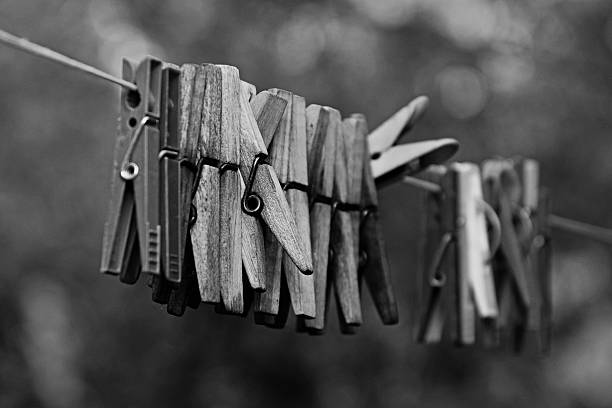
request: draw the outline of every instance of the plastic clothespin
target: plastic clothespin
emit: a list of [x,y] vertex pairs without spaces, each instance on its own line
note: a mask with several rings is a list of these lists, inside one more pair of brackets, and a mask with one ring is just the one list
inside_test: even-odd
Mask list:
[[[281,122],[269,143],[270,161],[282,184],[304,246],[309,254],[311,253],[307,161],[306,118],[306,110],[304,98],[283,90],[273,89],[269,93],[284,100],[287,104]],[[257,322],[274,327],[284,327],[287,311],[279,311],[279,305],[287,306],[289,302],[280,302],[281,298],[288,296],[296,316],[310,318],[315,317],[315,308],[314,279],[312,275],[304,275],[276,241],[270,235],[268,231],[266,241],[267,263],[266,287],[272,289],[256,296]],[[287,286],[287,293],[282,290],[281,283],[284,279]]]
[[521,235],[515,219],[524,219],[520,211],[521,183],[512,161],[504,159],[495,159],[482,162],[482,175],[485,187],[487,200],[496,211],[499,217],[501,225],[501,246],[493,261],[500,311],[498,322],[500,334],[508,333],[513,340],[515,348],[520,348],[524,334],[527,328],[529,311],[531,306],[531,297],[527,279],[526,260],[526,255],[521,244]]
[[195,196],[195,205],[197,216],[191,230],[191,239],[202,302],[222,303],[228,313],[243,314],[242,260],[241,245],[241,183],[239,171],[240,151],[241,88],[238,70],[233,66],[207,64],[203,66],[206,84],[203,98],[203,110],[201,124],[200,148],[201,166],[199,183]]
[[123,90],[121,96],[121,115],[115,151],[110,207],[105,226],[101,266],[101,272],[120,275],[120,280],[125,283],[135,283],[142,272],[159,276],[161,269],[161,232],[159,200],[159,177],[160,127],[162,75],[162,61],[147,56],[138,66],[126,60],[123,63],[123,78],[137,85],[138,91]]
[[300,319],[298,328],[313,334],[322,334],[325,327],[327,301],[329,297],[328,272],[332,207],[332,200],[334,173],[335,151],[337,139],[333,122],[330,118],[333,113],[330,108],[314,104],[307,107],[306,112],[307,142],[308,150],[308,177],[310,185],[310,213],[311,243],[313,251],[313,267],[316,313],[314,319]]
[[428,104],[428,97],[421,96],[416,98],[380,125],[369,134],[368,141],[373,176],[378,185],[384,185],[394,181],[397,176],[405,172],[414,173],[420,171],[430,165],[443,163],[450,159],[456,152],[459,146],[457,141],[453,139],[447,139],[429,140],[398,145],[394,145],[401,137],[412,129],[417,121],[423,116]]
[[[484,326],[489,326],[498,313],[494,282],[489,263],[491,256],[486,225],[486,216],[490,218],[499,232],[499,224],[492,210],[484,203],[478,166],[470,163],[455,163],[446,168],[435,167],[430,173],[442,187],[441,195],[427,198],[431,219],[437,219],[434,224],[429,224],[426,250],[432,257],[433,261],[426,271],[427,286],[429,290],[429,297],[422,315],[416,339],[421,342],[436,342],[441,340],[444,323],[442,288],[448,285],[449,276],[454,290],[452,302],[447,301],[447,306],[454,305],[456,313],[452,324],[454,341],[460,345],[474,344],[476,340],[476,314]],[[452,243],[452,266],[445,262],[445,257]]]

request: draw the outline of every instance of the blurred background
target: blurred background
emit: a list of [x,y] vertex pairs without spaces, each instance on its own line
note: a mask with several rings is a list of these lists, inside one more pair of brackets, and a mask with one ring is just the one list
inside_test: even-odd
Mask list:
[[[602,407],[612,406],[612,292],[609,248],[562,232],[554,232],[554,309],[556,326],[552,353],[547,358],[530,349],[518,357],[510,352],[414,345],[412,333],[422,194],[409,186],[395,185],[381,191],[382,218],[400,310],[400,325],[383,327],[367,293],[362,297],[366,322],[356,336],[340,336],[334,312],[326,336],[311,337],[294,333],[292,320],[284,331],[262,328],[249,319],[216,315],[206,304],[178,319],[150,301],[150,291],[141,283],[130,287],[98,272],[103,224],[106,212],[119,97],[119,88],[3,46],[0,50],[0,129],[3,137],[0,152],[0,259],[0,407],[210,406],[381,407],[513,406]],[[416,95],[425,94],[431,97],[430,111],[406,140],[453,137],[462,143],[458,159],[477,161],[497,155],[533,157],[542,163],[544,184],[552,188],[555,213],[612,227],[611,191],[612,2],[593,0],[345,0],[341,1],[237,0],[132,1],[92,0],[0,0],[0,27],[119,75],[123,55],[137,59],[149,53],[174,63],[213,62],[239,66],[243,78],[261,89],[276,87],[292,90],[314,103],[334,106],[345,113],[364,112],[372,129]]]

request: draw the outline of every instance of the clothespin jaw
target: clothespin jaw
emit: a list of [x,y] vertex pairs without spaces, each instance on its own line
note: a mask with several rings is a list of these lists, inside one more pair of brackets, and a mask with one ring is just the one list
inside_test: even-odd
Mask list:
[[368,141],[373,175],[380,187],[392,182],[403,173],[416,173],[431,165],[444,163],[455,154],[459,146],[457,141],[453,139],[441,139],[410,143],[394,146],[401,136],[411,130],[419,119],[423,116],[428,104],[428,97],[421,96],[412,101],[369,134]]
[[[110,207],[105,227],[102,256],[101,272],[120,275],[120,279],[126,283],[134,283],[141,272],[159,275],[161,262],[161,229],[159,213],[159,158],[160,134],[159,125],[161,105],[162,62],[152,57],[148,57],[136,66],[124,59],[123,79],[137,84],[138,91],[123,91],[121,97],[121,115],[115,153]],[[140,268],[135,267],[138,263],[134,258],[138,252]]]

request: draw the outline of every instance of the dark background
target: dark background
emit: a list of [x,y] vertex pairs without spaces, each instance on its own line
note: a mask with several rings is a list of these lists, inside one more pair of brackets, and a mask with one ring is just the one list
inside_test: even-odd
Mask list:
[[[556,326],[552,353],[546,358],[531,350],[517,357],[511,352],[415,346],[411,329],[420,220],[420,193],[409,186],[395,185],[381,192],[382,216],[401,314],[400,326],[382,327],[368,295],[362,298],[366,322],[355,337],[339,335],[334,313],[326,336],[316,337],[295,334],[291,326],[282,331],[261,328],[248,319],[217,315],[206,305],[177,319],[150,301],[150,292],[140,284],[130,287],[98,272],[103,223],[106,211],[119,91],[117,87],[6,47],[0,47],[0,175],[0,260],[0,406],[96,407],[167,406],[308,406],[387,407],[508,406],[612,406],[612,299],[608,248],[582,238],[555,231],[554,300]],[[430,95],[430,112],[407,139],[454,137],[462,144],[458,159],[478,161],[495,155],[532,157],[542,162],[544,183],[553,190],[555,213],[603,225],[612,225],[611,195],[612,2],[592,0],[535,0],[513,1],[460,0],[230,1],[226,0],[154,1],[1,0],[0,27],[117,74],[122,56],[137,58],[149,53],[174,63],[213,62],[239,66],[242,77],[261,88],[278,87],[295,91],[309,102],[335,106],[344,113],[365,112],[372,128],[419,93]]]

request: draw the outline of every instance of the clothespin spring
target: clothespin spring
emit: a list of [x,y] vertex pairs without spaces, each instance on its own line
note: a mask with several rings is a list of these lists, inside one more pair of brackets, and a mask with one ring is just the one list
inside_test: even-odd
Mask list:
[[149,116],[144,116],[134,131],[124,158],[122,162],[120,174],[121,178],[125,181],[132,181],[138,176],[139,172],[139,168],[137,164],[132,162],[131,160],[133,152],[143,131],[145,126],[151,122],[155,123],[157,120]]
[[253,216],[259,215],[263,209],[264,203],[260,196],[252,191],[253,186],[259,165],[260,165],[266,157],[262,154],[255,156],[252,167],[251,167],[241,202],[242,210],[247,214]]

